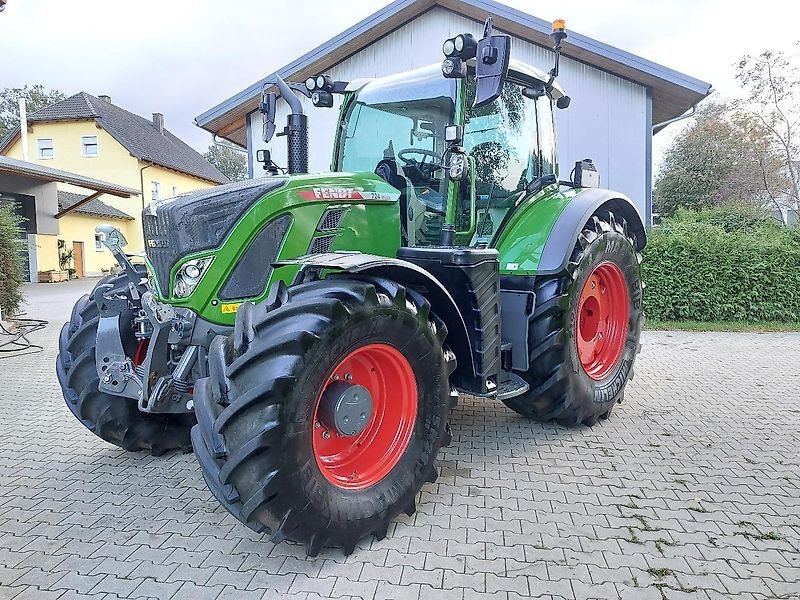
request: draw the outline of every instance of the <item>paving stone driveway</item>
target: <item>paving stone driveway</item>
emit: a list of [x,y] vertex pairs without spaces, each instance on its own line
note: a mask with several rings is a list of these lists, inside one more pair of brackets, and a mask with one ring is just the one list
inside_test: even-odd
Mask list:
[[29,286],[29,316],[51,319],[51,325],[35,337],[46,346],[42,353],[0,361],[0,598],[70,599],[75,598],[349,598],[458,599],[577,598],[686,599],[800,598],[800,334],[739,334],[645,333],[635,380],[609,422],[573,430],[527,422],[497,403],[465,398],[453,415],[454,442],[441,456],[442,476],[423,490],[415,517],[400,517],[385,541],[366,540],[347,560],[331,549],[308,561],[299,545],[269,543],[236,522],[210,497],[192,455],[159,457],[125,453],[99,440],[77,423],[63,403],[53,370],[57,333],[74,300],[91,282]]

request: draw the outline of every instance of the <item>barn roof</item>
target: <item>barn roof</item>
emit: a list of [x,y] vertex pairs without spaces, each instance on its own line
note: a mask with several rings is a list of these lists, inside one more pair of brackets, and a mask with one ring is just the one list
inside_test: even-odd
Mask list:
[[[539,45],[550,47],[551,23],[493,0],[396,0],[335,37],[196,117],[195,122],[198,126],[242,145],[246,143],[246,115],[257,108],[262,87],[265,83],[274,81],[275,75],[302,80],[306,77],[329,69],[435,6],[439,6],[482,23],[487,15],[492,15],[497,29]],[[711,84],[575,32],[570,31],[563,55],[647,87],[651,91],[653,104],[653,122],[658,123],[679,116],[710,93]]]

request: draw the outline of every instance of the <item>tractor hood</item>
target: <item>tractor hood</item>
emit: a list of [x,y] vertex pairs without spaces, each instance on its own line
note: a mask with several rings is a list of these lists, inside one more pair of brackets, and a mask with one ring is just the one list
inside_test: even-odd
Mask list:
[[[201,269],[226,280],[233,276],[220,271],[225,265],[234,266],[248,253],[248,248],[260,255],[260,260],[247,268],[247,275],[239,275],[242,285],[214,290],[217,299],[249,297],[251,290],[242,283],[253,279],[253,270],[266,271],[281,251],[302,255],[317,247],[309,245],[315,235],[315,227],[328,205],[394,205],[399,197],[399,192],[373,173],[331,173],[325,174],[266,177],[211,188],[152,203],[143,212],[144,243],[148,262],[155,277],[160,297],[176,304],[190,304],[189,294],[175,294],[176,271],[190,260],[201,261]],[[293,243],[287,245],[288,237]]]
[[160,289],[166,292],[170,281],[170,272],[179,258],[188,254],[219,247],[222,242],[243,213],[265,195],[286,185],[288,178],[265,178],[228,184],[179,196],[150,204],[143,212],[143,224],[145,247],[148,259],[157,277]]

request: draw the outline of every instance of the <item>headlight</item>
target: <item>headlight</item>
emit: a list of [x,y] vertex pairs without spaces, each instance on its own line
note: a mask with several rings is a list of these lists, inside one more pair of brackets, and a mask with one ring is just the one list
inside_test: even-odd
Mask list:
[[177,298],[184,298],[189,296],[195,289],[199,283],[203,275],[212,261],[213,257],[190,260],[183,264],[179,269],[176,275],[173,295]]

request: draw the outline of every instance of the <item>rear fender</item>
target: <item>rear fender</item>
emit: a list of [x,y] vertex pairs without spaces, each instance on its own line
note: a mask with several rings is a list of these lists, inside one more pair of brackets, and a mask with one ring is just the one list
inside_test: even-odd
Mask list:
[[636,251],[641,251],[646,243],[646,235],[643,223],[635,206],[628,197],[620,193],[598,188],[592,188],[581,191],[572,198],[559,216],[550,232],[542,252],[537,275],[557,274],[566,267],[579,236],[586,224],[594,214],[606,211],[612,212],[617,223],[624,224],[629,234],[634,237]]

